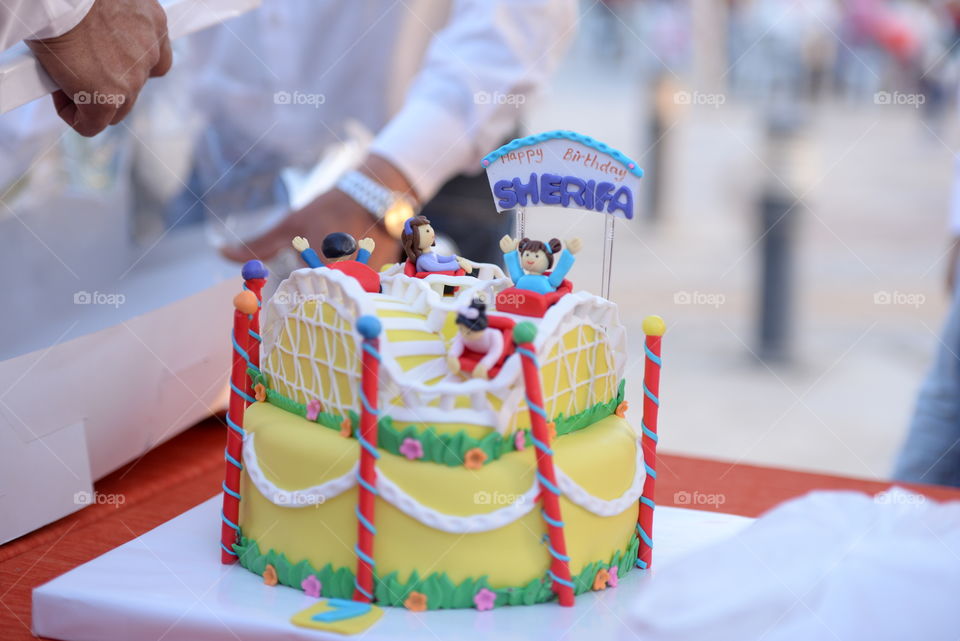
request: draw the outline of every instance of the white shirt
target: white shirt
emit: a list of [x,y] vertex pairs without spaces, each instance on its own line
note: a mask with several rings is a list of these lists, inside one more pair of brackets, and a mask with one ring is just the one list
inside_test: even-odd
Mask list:
[[347,120],[355,119],[376,135],[371,150],[391,160],[409,178],[421,199],[429,199],[452,175],[480,171],[479,158],[498,146],[517,126],[522,106],[553,71],[575,29],[576,0],[266,0],[258,10],[191,37],[190,64],[203,67],[194,92],[212,119],[237,131],[240,138],[297,165],[312,165],[326,145],[340,141]]
[[[479,160],[515,130],[524,106],[556,67],[576,25],[576,0],[265,0],[258,9],[177,42],[175,56],[176,73],[191,73],[189,96],[232,145],[223,167],[228,167],[242,154],[264,154],[290,166],[311,167],[327,146],[342,140],[348,120],[357,120],[375,135],[371,150],[391,160],[409,178],[421,200],[429,200],[448,179],[460,173],[480,171]],[[54,37],[76,26],[94,0],[0,0],[0,44],[5,48],[24,38]],[[6,115],[0,125],[5,131],[6,158],[0,160],[0,178],[29,165],[31,151],[46,148],[32,130],[41,126],[58,130],[62,128],[46,101]],[[291,98],[287,104],[276,98],[282,94]]]
[[62,35],[77,25],[86,15],[95,0],[0,0],[0,50],[4,50],[25,39],[44,39]]

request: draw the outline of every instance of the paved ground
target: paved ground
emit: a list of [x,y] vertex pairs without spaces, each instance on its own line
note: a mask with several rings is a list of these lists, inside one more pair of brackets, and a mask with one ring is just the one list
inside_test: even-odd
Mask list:
[[[952,171],[952,128],[936,137],[909,107],[835,104],[812,109],[794,172],[766,167],[761,119],[755,109],[730,97],[722,107],[694,106],[680,112],[663,142],[668,159],[663,171],[665,214],[661,223],[635,222],[618,224],[613,292],[632,334],[629,394],[639,421],[643,315],[662,314],[670,327],[664,346],[662,447],[668,451],[876,478],[886,477],[911,415],[915,391],[928,364],[946,306],[943,288],[945,225]],[[762,183],[777,180],[782,177],[806,204],[795,211],[794,359],[786,365],[764,365],[755,359],[760,251],[755,203]],[[528,129],[573,128],[607,141],[647,165],[651,141],[643,135],[645,93],[621,75],[588,73],[573,63],[548,96],[530,109]],[[532,234],[584,237],[588,245],[572,275],[577,284],[599,289],[601,219],[594,216],[544,211],[531,222]]]

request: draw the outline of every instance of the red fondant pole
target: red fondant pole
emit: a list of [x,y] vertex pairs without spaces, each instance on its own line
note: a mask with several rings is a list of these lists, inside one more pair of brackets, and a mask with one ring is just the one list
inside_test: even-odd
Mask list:
[[357,328],[362,337],[361,408],[360,425],[356,435],[361,449],[359,453],[357,517],[358,521],[358,536],[355,551],[357,558],[357,568],[353,600],[370,603],[374,600],[374,564],[375,510],[377,474],[376,461],[380,456],[377,450],[379,367],[380,360],[378,336],[381,332],[381,324],[375,316],[362,316],[357,323]]
[[548,429],[537,360],[533,344],[537,329],[532,323],[524,322],[514,327],[513,336],[517,344],[516,350],[521,356],[524,383],[533,439],[536,450],[537,478],[541,487],[539,497],[548,534],[547,540],[551,561],[549,574],[553,582],[553,589],[561,606],[572,606],[574,602],[574,591],[565,542],[564,530],[559,499],[560,492],[555,475],[551,437]]
[[247,370],[247,353],[253,341],[249,335],[251,313],[256,315],[257,307],[256,295],[249,291],[243,291],[234,298],[235,313],[232,337],[233,351],[230,384],[231,389],[227,417],[227,440],[225,452],[225,476],[223,486],[222,525],[221,530],[221,560],[225,565],[237,561],[237,556],[232,547],[236,541],[239,531],[240,473],[242,468],[243,416],[247,401],[250,397],[251,385]]
[[260,261],[250,261],[243,266],[242,275],[245,280],[244,288],[254,293],[258,301],[258,310],[250,316],[250,323],[249,330],[254,341],[254,348],[249,351],[250,363],[259,370],[260,356],[259,346],[261,342],[260,335],[260,326],[259,309],[262,305],[262,290],[266,283],[268,272]]
[[645,361],[643,387],[644,393],[641,439],[646,476],[640,501],[637,530],[640,540],[636,565],[643,569],[649,568],[652,561],[653,518],[655,503],[656,458],[658,413],[659,409],[659,387],[661,367],[661,342],[665,327],[663,320],[656,316],[649,316],[642,322],[645,335]]

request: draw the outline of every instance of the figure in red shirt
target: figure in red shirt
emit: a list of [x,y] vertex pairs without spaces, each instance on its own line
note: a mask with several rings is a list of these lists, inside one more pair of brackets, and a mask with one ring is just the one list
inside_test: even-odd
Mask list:
[[[372,238],[364,238],[357,242],[351,235],[341,232],[335,232],[325,236],[320,249],[326,261],[325,265],[304,237],[295,237],[292,242],[294,248],[299,251],[304,261],[311,268],[326,268],[338,270],[354,278],[366,292],[379,293],[381,289],[379,274],[366,264],[376,245]],[[351,258],[356,252],[356,259]]]

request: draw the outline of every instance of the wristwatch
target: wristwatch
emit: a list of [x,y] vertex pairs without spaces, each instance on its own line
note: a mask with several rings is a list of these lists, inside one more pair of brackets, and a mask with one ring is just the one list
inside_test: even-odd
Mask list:
[[399,239],[401,235],[405,221],[416,214],[416,204],[411,198],[400,192],[393,191],[359,171],[354,170],[346,173],[336,182],[336,188],[348,195],[370,213],[378,220],[383,221],[387,231],[394,238]]

